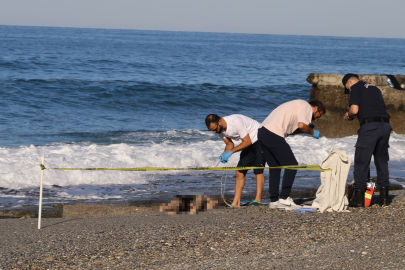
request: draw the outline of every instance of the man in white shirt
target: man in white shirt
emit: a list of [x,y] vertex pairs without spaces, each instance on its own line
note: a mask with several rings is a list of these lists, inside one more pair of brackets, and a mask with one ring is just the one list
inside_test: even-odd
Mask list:
[[[326,112],[325,108],[321,102],[317,100],[309,102],[302,100],[294,100],[285,103],[277,107],[262,123],[258,131],[258,141],[260,142],[266,162],[271,167],[294,165],[299,165],[290,147],[285,139],[289,135],[301,133],[307,133],[319,139],[320,135],[320,131],[312,129],[316,126],[310,124],[312,120],[316,120]],[[297,172],[296,170],[285,170],[283,178],[281,194],[279,194],[280,177],[281,169],[270,169],[270,179],[269,183],[270,199],[270,208],[297,209],[302,207],[295,205],[294,201],[290,198],[291,189]]]
[[[257,138],[257,134],[260,123],[253,119],[239,114],[232,115],[221,118],[215,114],[211,114],[206,117],[205,122],[208,129],[219,135],[219,136],[226,144],[224,152],[219,156],[221,163],[226,163],[231,155],[236,152],[241,151],[238,167],[264,167],[264,159],[261,147]],[[245,177],[247,170],[242,171],[236,171],[235,195],[232,204],[233,207],[240,207],[241,194],[245,184]],[[256,176],[256,198],[248,205],[257,206],[261,205],[261,197],[264,184],[264,180],[263,169],[253,169]],[[233,140],[239,140],[243,141],[239,145],[235,147]]]

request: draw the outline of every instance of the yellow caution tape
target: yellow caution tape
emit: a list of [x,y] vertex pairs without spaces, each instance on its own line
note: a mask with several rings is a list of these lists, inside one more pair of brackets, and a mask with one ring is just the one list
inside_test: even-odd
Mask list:
[[126,168],[45,168],[44,164],[39,164],[42,170],[48,169],[51,170],[82,170],[105,171],[155,171],[184,170],[207,171],[211,170],[214,171],[234,171],[239,170],[262,169],[279,169],[300,170],[304,170],[325,171],[331,171],[331,169],[323,169],[318,165],[294,165],[288,166],[266,167],[205,167],[183,168],[175,168],[153,167]]

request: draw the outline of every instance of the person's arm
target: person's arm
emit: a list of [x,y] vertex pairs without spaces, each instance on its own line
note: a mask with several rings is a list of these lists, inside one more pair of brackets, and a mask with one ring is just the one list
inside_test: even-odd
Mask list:
[[227,164],[228,160],[233,153],[232,153],[231,149],[234,149],[234,144],[232,140],[226,137],[223,138],[223,139],[226,145],[225,148],[224,152],[219,156],[220,161],[225,164],[226,162]]
[[299,128],[298,128],[291,134],[289,135],[294,135],[302,133],[301,129]]
[[241,139],[242,141],[242,143],[241,143],[236,147],[230,150],[233,153],[235,153],[242,150],[246,148],[252,144],[251,141],[249,134],[245,136],[245,137]]
[[356,115],[357,115],[359,110],[359,106],[357,105],[352,104],[351,106],[350,104],[349,112],[346,113],[344,117],[344,120],[350,120],[348,121],[355,119]]
[[226,146],[224,152],[219,157],[220,161],[223,163],[227,163],[228,160],[232,154],[241,150],[242,150],[251,145],[251,140],[249,134],[242,138],[242,143],[240,144],[236,147],[234,147],[234,144],[231,139],[227,138],[225,138],[223,139],[226,144]]
[[[311,117],[314,117],[314,110],[312,106],[308,104],[306,105],[301,107],[297,114],[298,125],[298,129],[293,132],[295,134],[302,133],[306,133],[318,139],[320,138],[320,134],[319,130],[314,130],[315,126],[315,125],[311,124]],[[308,123],[310,124],[305,124]]]
[[237,119],[239,120],[235,121],[235,128],[242,141],[239,145],[231,150],[232,153],[235,153],[244,149],[251,145],[251,139],[249,135],[249,133],[245,124],[244,123],[243,119],[239,118]]
[[232,140],[226,137],[222,139],[224,140],[222,141],[224,141],[226,145],[224,151],[225,152],[227,152],[234,148],[234,144]]
[[344,120],[350,120],[348,121],[355,119],[359,111],[359,106],[361,99],[361,93],[362,93],[357,87],[353,86],[351,88],[349,100],[349,110],[346,114],[345,112]]
[[[310,135],[313,135],[314,134],[314,130],[306,124],[302,122],[299,122],[298,124],[298,128],[302,133],[306,133]],[[294,132],[294,133],[298,131],[297,130],[295,131]],[[296,134],[298,134],[297,132]]]
[[[302,132],[300,128],[298,128],[291,134],[289,135],[292,135],[301,134]],[[315,129],[315,125],[311,123],[307,125],[313,130]]]

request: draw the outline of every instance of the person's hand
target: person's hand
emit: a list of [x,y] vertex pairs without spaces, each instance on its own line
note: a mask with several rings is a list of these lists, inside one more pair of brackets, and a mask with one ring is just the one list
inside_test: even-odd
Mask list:
[[307,125],[312,129],[315,129],[315,125],[311,123]]
[[226,163],[227,163],[229,158],[233,153],[230,151],[223,153],[219,156],[220,161],[225,164]]
[[318,139],[319,139],[321,135],[320,131],[316,130],[314,130],[314,132],[312,136]]
[[349,117],[349,112],[347,112],[344,117],[344,120],[349,120],[350,121],[356,118],[355,116],[353,117]]

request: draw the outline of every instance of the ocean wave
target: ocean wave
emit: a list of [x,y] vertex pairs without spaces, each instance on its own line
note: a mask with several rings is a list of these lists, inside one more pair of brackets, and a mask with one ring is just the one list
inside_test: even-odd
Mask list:
[[[205,139],[190,141],[186,143],[180,141],[176,143],[165,141],[140,145],[133,145],[125,143],[105,145],[91,143],[85,144],[68,144],[60,143],[43,146],[25,146],[9,148],[0,148],[0,173],[1,187],[19,189],[38,185],[40,172],[39,161],[41,157],[45,157],[45,166],[51,168],[123,168],[146,167],[202,167],[215,166],[224,148],[224,144],[220,139],[215,139],[209,133],[191,130],[186,132],[171,131],[163,133],[186,137],[200,132]],[[68,171],[46,170],[45,185],[71,186],[84,184],[95,185],[144,184],[154,180],[150,175],[177,174],[177,171],[163,172],[153,172],[101,171]],[[353,163],[355,147],[357,136],[352,136],[336,139],[330,139],[323,137],[317,140],[309,136],[297,135],[286,138],[300,164],[318,164],[328,156],[332,147],[336,149],[346,151]],[[396,177],[405,177],[405,173],[399,169],[403,167],[405,160],[405,136],[393,133],[390,142],[390,164],[396,171]],[[231,156],[227,166],[236,166],[239,158],[239,152]],[[149,136],[146,132],[143,136]]]

